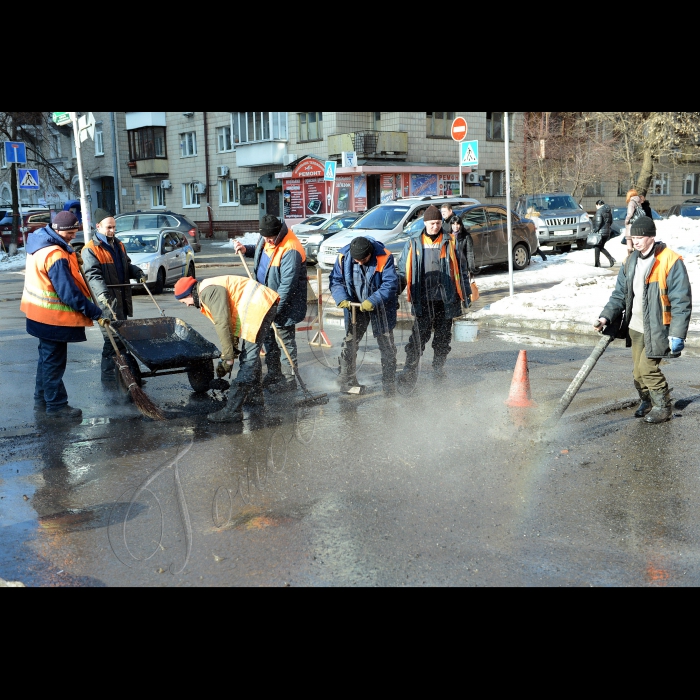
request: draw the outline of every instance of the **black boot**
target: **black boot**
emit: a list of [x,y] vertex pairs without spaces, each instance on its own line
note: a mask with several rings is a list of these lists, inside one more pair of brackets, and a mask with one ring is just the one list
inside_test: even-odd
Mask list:
[[641,401],[641,403],[635,415],[636,418],[643,418],[647,416],[651,411],[653,407],[651,401],[651,396],[648,390],[638,390]]
[[357,380],[356,374],[353,372],[353,368],[344,356],[340,356],[339,361],[340,373],[338,377],[339,388],[341,393],[362,393],[365,389]]
[[47,409],[46,414],[48,418],[62,420],[78,420],[82,419],[82,409],[74,408],[68,405],[66,405],[58,409],[52,409],[54,410]]
[[243,421],[243,413],[242,409],[247,397],[250,387],[240,385],[236,385],[229,391],[227,404],[221,411],[207,416],[209,421],[215,423],[238,423]]
[[433,363],[433,368],[435,379],[439,381],[442,381],[446,379],[446,373],[444,367],[446,362],[446,358],[439,357],[441,358],[435,357]]
[[386,398],[392,398],[396,396],[397,391],[396,386],[396,381],[383,381],[383,392]]
[[650,391],[653,408],[649,414],[645,419],[646,422],[652,424],[659,424],[667,422],[672,419],[672,403],[670,390],[664,390],[660,391]]
[[265,400],[262,385],[261,383],[250,389],[246,396],[245,405],[247,407],[265,407]]
[[115,362],[113,357],[103,357],[101,361],[101,377],[102,381],[109,382],[116,380],[116,369]]

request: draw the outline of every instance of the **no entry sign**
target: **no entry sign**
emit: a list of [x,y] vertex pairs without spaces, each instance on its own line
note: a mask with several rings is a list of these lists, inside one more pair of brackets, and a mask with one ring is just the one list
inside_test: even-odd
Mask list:
[[464,141],[467,136],[468,132],[468,124],[466,120],[462,117],[457,117],[453,122],[451,131],[452,137],[455,141],[460,142]]

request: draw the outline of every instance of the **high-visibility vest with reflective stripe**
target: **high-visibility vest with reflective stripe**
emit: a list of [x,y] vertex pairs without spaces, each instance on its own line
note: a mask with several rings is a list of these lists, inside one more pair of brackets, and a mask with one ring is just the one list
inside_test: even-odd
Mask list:
[[[266,316],[274,304],[278,302],[280,298],[277,293],[255,281],[238,276],[222,276],[201,282],[199,286],[200,295],[209,286],[221,286],[227,289],[233,329],[235,336],[252,343],[256,342],[261,327]],[[201,312],[214,322],[214,316],[200,299]]]
[[683,257],[667,248],[657,256],[646,282],[649,285],[656,283],[659,287],[660,299],[663,310],[663,323],[667,326],[671,324],[672,320],[672,310],[670,300],[668,296],[668,276],[673,266]]
[[71,274],[76,285],[89,301],[91,298],[90,292],[80,273],[76,255],[71,255],[58,246],[49,246],[27,256],[25,284],[20,309],[30,320],[48,325],[67,327],[93,327],[93,321],[61,301],[52,284],[48,273],[52,266],[62,260],[67,260]]
[[[98,261],[101,265],[114,264],[114,261],[112,253],[100,245],[95,243],[95,239],[93,239],[84,247],[90,249],[95,255]],[[123,243],[115,238],[114,241],[114,247],[116,252],[120,251],[126,256],[126,252]]]
[[299,240],[294,233],[290,231],[278,247],[263,245],[264,252],[271,258],[270,267],[280,267],[282,259],[287,252],[293,250],[299,253],[302,259],[302,263],[306,263],[306,252]]

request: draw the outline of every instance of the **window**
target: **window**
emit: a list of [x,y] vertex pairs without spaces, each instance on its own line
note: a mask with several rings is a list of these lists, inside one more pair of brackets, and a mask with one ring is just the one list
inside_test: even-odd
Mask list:
[[505,196],[505,171],[486,171],[486,197],[501,197]]
[[310,112],[308,113],[299,113],[299,142],[323,140],[323,112]]
[[654,179],[652,193],[657,196],[666,196],[670,195],[670,173],[658,173]]
[[478,234],[483,232],[488,229],[488,225],[486,215],[486,210],[481,208],[471,210],[464,214],[462,218],[465,228],[468,229],[471,234]]
[[154,186],[151,188],[152,194],[152,207],[155,209],[162,208],[166,208],[166,191],[160,186]]
[[504,141],[504,134],[503,121],[504,113],[500,112],[487,112],[487,140],[500,141]]
[[380,112],[373,112],[373,121],[374,127],[373,127],[375,131],[381,131],[381,117],[382,113]]
[[684,195],[696,195],[700,194],[700,174],[689,174],[685,176],[684,187]]
[[241,144],[275,140],[287,141],[288,137],[288,116],[286,112],[232,112],[231,127],[233,147],[237,144]]
[[[50,134],[50,159],[61,159],[61,137],[57,134]],[[4,162],[4,150],[3,148],[3,164]],[[72,137],[70,141],[73,141]]]
[[182,134],[181,135],[181,157],[193,157],[197,155],[197,149],[196,132],[187,132]]
[[433,112],[435,113],[426,112],[426,133],[428,137],[439,138],[451,138],[451,127],[456,115],[456,112]]
[[0,147],[0,153],[1,151],[0,160],[0,165],[4,170],[8,167],[6,159],[4,144],[3,147]]
[[194,183],[183,184],[183,207],[188,208],[195,208],[200,206],[200,195],[196,192]]
[[586,187],[585,192],[586,197],[604,197],[604,188],[602,182],[589,183]]
[[167,158],[166,143],[165,136],[166,132],[165,127],[148,127],[134,130],[128,132],[129,140],[129,153],[131,161],[136,161]]
[[226,126],[218,128],[218,151],[221,153],[233,151],[234,149],[232,130],[232,126]]
[[238,187],[237,180],[222,180],[220,183],[220,204],[223,206],[231,206],[238,205],[238,195],[237,197]]
[[[618,196],[622,197],[627,195],[628,191],[633,188],[632,182],[631,184],[629,180],[623,180],[618,182]],[[635,183],[639,178],[639,173],[635,173],[634,179]]]
[[95,156],[104,156],[103,129],[103,125],[101,122],[97,122],[95,129]]

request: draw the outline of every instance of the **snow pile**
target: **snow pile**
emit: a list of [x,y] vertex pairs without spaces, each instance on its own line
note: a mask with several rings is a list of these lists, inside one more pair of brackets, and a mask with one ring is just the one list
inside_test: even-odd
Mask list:
[[260,234],[257,232],[247,232],[244,236],[233,239],[229,239],[229,241],[223,244],[215,244],[215,247],[235,249],[235,242],[239,242],[247,246],[256,246],[260,239]]
[[0,252],[0,271],[15,271],[24,270],[26,266],[26,255],[24,249],[19,249],[17,255],[12,257],[8,256],[6,253]]
[[[490,316],[509,317],[551,322],[555,328],[559,324],[576,323],[593,324],[608,301],[616,284],[617,277],[607,274],[607,268],[602,270],[593,268],[581,271],[583,258],[588,256],[589,262],[594,251],[581,251],[562,256],[550,265],[545,263],[535,271],[518,274],[515,279],[516,286],[523,284],[538,284],[554,281],[557,274],[565,274],[564,281],[549,289],[538,292],[517,294],[512,298],[506,298],[473,315],[477,318],[486,318]],[[700,221],[674,217],[670,220],[657,222],[657,240],[662,241],[670,248],[683,256],[692,285],[695,299],[700,298]],[[622,258],[625,250],[617,238],[607,246],[614,257]],[[691,330],[700,331],[700,317],[697,313],[691,325]],[[477,281],[479,289],[488,289],[479,277]]]

